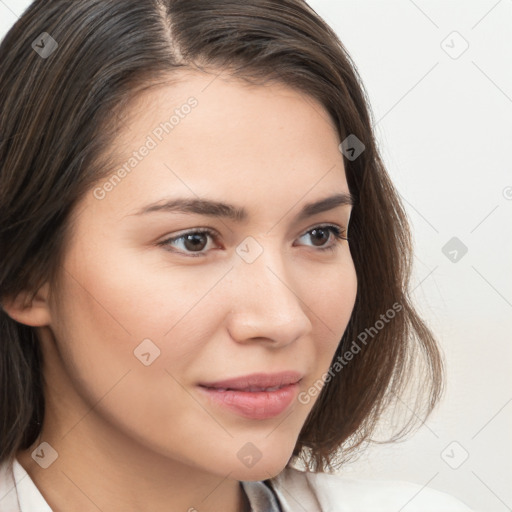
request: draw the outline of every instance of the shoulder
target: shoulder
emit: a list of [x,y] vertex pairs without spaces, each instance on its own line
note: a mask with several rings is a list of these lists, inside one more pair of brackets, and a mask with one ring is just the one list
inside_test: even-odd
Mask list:
[[471,512],[470,508],[461,501],[450,495],[425,486],[406,481],[384,480],[368,480],[347,478],[341,475],[306,472],[289,467],[284,470],[281,474],[271,480],[275,489],[283,503],[283,512],[295,510],[290,496],[298,495],[309,504],[308,511],[329,512],[337,512],[342,507],[345,512],[395,512],[399,510],[406,512]]
[[0,465],[0,510],[11,512],[17,510],[17,498],[12,471],[12,467],[13,465],[12,460],[4,460]]
[[26,471],[16,458],[11,460],[4,460],[0,465],[0,512],[32,512],[37,510],[37,512],[53,512],[43,497]]

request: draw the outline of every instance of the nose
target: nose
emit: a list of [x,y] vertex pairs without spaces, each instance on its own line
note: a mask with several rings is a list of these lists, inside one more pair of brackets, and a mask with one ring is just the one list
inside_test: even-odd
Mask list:
[[307,314],[309,309],[303,298],[294,287],[287,264],[278,250],[270,251],[267,246],[261,255],[252,263],[248,263],[241,259],[236,260],[235,267],[229,274],[229,283],[226,283],[230,291],[225,295],[231,307],[227,320],[228,330],[234,340],[240,343],[257,342],[265,342],[276,348],[285,346],[307,335],[312,330],[312,324]]

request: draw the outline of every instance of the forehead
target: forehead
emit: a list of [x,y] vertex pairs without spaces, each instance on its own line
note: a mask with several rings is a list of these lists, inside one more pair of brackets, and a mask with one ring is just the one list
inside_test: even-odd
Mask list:
[[[110,177],[115,177],[116,171],[124,167],[123,177],[115,185],[106,198],[111,205],[128,211],[165,196],[207,196],[219,199],[228,198],[238,204],[264,201],[281,198],[281,209],[305,196],[305,203],[334,192],[348,192],[337,130],[323,106],[312,97],[282,84],[270,83],[255,86],[231,77],[189,72],[178,75],[178,80],[147,89],[128,105],[122,117],[123,123],[112,148],[114,165]],[[108,174],[102,183],[109,180]]]
[[[123,121],[116,140],[116,149],[132,149],[141,138],[149,135],[156,139],[157,145],[172,146],[175,152],[187,143],[198,152],[209,149],[214,143],[217,153],[235,143],[250,142],[256,154],[259,147],[276,148],[301,143],[301,153],[306,156],[314,146],[317,154],[328,145],[332,151],[332,142],[336,143],[338,136],[337,129],[332,119],[320,102],[311,96],[282,83],[264,82],[260,85],[252,85],[238,78],[221,73],[217,75],[192,71],[184,71],[174,75],[167,81],[156,84],[141,93],[123,109]],[[231,150],[230,155],[237,155]]]

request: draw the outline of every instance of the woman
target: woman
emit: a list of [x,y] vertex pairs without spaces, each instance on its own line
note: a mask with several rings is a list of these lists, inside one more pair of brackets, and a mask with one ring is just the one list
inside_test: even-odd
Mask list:
[[[407,291],[411,251],[407,219],[377,151],[363,88],[351,60],[330,27],[303,1],[50,0],[33,2],[1,44],[0,228],[1,268],[0,356],[1,360],[0,499],[1,511],[170,510],[206,511],[323,510],[469,510],[463,503],[448,495],[408,483],[351,481],[326,472],[349,459],[370,437],[384,411],[403,392],[409,376],[423,368],[424,417],[430,413],[442,391],[442,364],[434,337],[412,307]],[[398,435],[412,427],[414,413]],[[302,462],[307,472],[292,466]]]

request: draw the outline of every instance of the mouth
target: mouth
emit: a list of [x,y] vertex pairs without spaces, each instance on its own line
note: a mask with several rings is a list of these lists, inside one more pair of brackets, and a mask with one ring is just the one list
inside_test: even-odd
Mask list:
[[255,392],[266,391],[275,391],[283,387],[298,383],[304,375],[295,371],[285,371],[279,373],[269,374],[261,373],[257,373],[221,381],[200,383],[199,385],[203,387],[224,391],[230,390],[235,391]]
[[299,389],[299,383],[303,375],[297,372],[282,372],[278,374],[254,374],[228,380],[199,384],[200,392],[208,397],[210,404],[217,407],[219,406],[247,419],[260,420],[272,418],[278,416],[288,409],[296,397]]
[[278,386],[263,388],[265,387],[257,387],[253,386],[246,388],[232,388],[218,387],[212,386],[214,387],[202,386],[219,392],[231,391],[248,392],[270,392],[275,391],[284,387],[285,386]]

